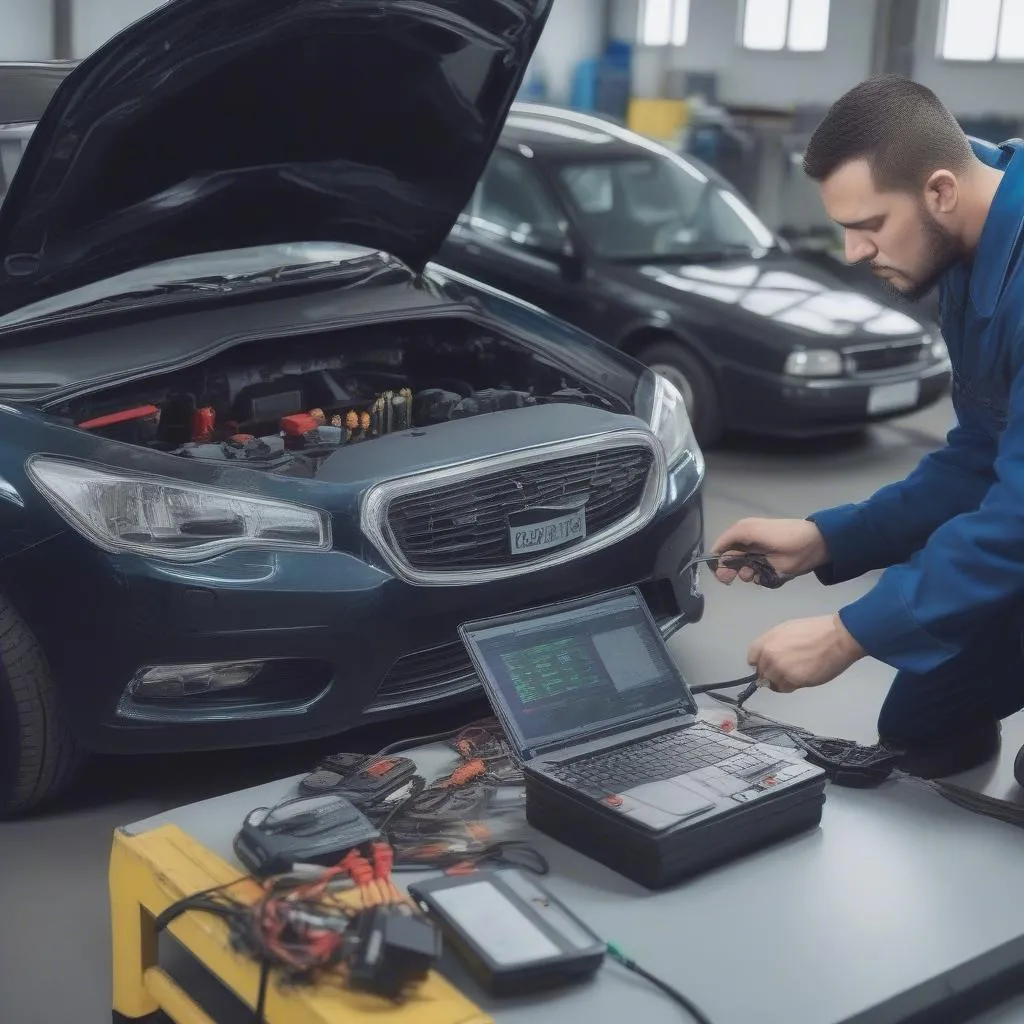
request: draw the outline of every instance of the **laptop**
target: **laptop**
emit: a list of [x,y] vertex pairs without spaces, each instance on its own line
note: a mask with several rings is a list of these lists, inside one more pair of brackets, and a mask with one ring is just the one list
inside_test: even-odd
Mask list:
[[650,834],[707,825],[716,819],[736,819],[771,804],[793,804],[798,791],[804,791],[813,807],[805,814],[796,814],[791,829],[778,821],[781,832],[791,832],[820,817],[826,773],[793,750],[757,741],[698,721],[698,707],[638,589],[628,589],[462,625],[460,634],[515,756],[530,780],[543,781],[545,790],[569,793],[577,806],[581,801]]

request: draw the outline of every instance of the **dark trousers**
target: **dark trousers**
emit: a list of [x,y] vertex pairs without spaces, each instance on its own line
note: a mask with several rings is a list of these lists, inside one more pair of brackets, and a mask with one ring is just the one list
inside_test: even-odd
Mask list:
[[1017,606],[993,618],[964,652],[929,673],[918,675],[900,671],[894,680],[879,715],[878,730],[881,737],[910,743],[940,739],[985,720],[1001,720],[1024,708],[1024,608]]

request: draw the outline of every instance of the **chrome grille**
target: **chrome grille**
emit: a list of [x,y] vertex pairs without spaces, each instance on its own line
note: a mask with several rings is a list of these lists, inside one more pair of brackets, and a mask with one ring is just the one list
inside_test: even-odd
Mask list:
[[401,658],[391,668],[377,692],[374,704],[386,703],[396,698],[412,701],[430,699],[459,684],[471,680],[476,682],[476,675],[464,645],[458,640],[429,650],[417,652]]
[[402,558],[416,570],[436,572],[498,569],[523,559],[512,556],[509,540],[508,516],[546,505],[584,500],[588,537],[604,531],[637,510],[642,501],[654,463],[652,448],[639,445],[563,457],[481,474],[473,478],[412,493],[391,502],[387,514],[388,529]]
[[848,373],[856,375],[883,373],[889,370],[916,365],[925,361],[929,356],[930,346],[928,340],[918,339],[910,342],[896,342],[867,346],[860,346],[844,350],[844,359]]

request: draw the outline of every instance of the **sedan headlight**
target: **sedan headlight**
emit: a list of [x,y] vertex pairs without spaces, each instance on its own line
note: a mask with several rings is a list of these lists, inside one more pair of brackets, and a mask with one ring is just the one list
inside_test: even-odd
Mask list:
[[843,361],[840,353],[832,350],[794,350],[787,358],[784,369],[785,375],[805,377],[829,377],[842,375],[843,369]]
[[667,464],[671,467],[688,455],[693,458],[699,469],[703,472],[703,455],[695,437],[682,394],[672,383],[659,374],[655,374],[655,393],[652,405],[651,427],[664,448]]
[[43,456],[32,456],[25,469],[38,491],[74,529],[108,552],[130,552],[177,562],[195,562],[238,548],[265,547],[324,551],[331,547],[330,519],[324,512],[283,502],[251,497]]

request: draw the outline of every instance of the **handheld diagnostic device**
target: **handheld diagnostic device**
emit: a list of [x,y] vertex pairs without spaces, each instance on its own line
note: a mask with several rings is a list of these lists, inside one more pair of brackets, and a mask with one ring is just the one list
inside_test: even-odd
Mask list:
[[482,988],[494,996],[504,996],[545,989],[593,977],[603,961],[607,945],[548,891],[517,869],[507,868],[417,882],[408,886],[409,895],[439,924],[446,942],[459,953]]
[[297,862],[330,866],[339,862],[347,851],[379,837],[378,831],[350,801],[339,795],[325,795],[291,799],[272,808],[257,808],[248,814],[233,842],[234,852],[243,865],[255,875],[262,877],[289,872]]

